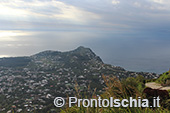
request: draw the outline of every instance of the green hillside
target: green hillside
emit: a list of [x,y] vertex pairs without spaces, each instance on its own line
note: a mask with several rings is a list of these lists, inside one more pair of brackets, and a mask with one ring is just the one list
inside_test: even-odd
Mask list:
[[160,76],[156,81],[156,82],[161,84],[162,85],[170,85],[170,72],[168,72],[170,71],[166,72],[160,75]]

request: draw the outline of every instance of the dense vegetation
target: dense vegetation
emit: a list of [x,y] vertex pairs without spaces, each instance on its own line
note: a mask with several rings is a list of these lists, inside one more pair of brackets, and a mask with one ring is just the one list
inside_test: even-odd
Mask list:
[[160,76],[156,81],[156,82],[162,84],[160,85],[165,86],[170,85],[170,71],[169,71],[167,72],[166,72],[160,75]]
[[7,67],[22,67],[27,65],[31,60],[29,57],[11,57],[7,58],[0,58],[0,66]]
[[[137,99],[139,97],[146,98],[145,95],[142,94],[142,92],[145,87],[144,82],[145,84],[146,79],[142,76],[132,77],[130,77],[121,81],[115,77],[105,76],[103,76],[105,82],[106,88],[105,86],[105,91],[103,94],[99,95],[104,99],[108,98],[113,97],[120,100],[129,98],[130,97],[136,98]],[[129,108],[131,107],[123,108],[124,107],[117,108],[105,107],[107,108],[101,107],[96,107],[98,108],[93,107],[85,108],[81,106],[82,107],[78,107],[75,105],[74,107],[68,108],[68,107],[62,110],[61,113],[154,113],[152,112],[159,113],[170,113],[170,99],[168,100],[163,101],[160,108],[145,108],[135,107]],[[93,95],[90,97],[95,99],[96,95],[94,92]],[[81,97],[83,96],[77,95],[75,95]],[[84,98],[87,97],[86,95]]]

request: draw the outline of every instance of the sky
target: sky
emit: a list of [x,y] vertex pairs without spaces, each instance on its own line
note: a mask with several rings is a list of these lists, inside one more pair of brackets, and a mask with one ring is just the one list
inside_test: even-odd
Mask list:
[[81,0],[83,1],[77,0],[0,0],[0,57],[23,56],[29,56],[42,51],[47,50],[67,51],[72,50],[80,46],[90,47],[96,54],[102,58],[105,63],[123,67],[128,70],[137,71],[144,71],[161,73],[169,70],[170,66],[170,36],[170,0]]

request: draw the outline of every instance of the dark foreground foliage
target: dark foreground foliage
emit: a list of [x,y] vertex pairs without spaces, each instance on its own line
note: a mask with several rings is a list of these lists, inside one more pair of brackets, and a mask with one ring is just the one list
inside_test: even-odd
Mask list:
[[[104,93],[100,95],[103,99],[108,99],[111,97],[122,100],[123,99],[127,99],[130,97],[132,97],[138,99],[138,97],[142,97],[143,99],[147,97],[141,92],[143,91],[145,87],[144,82],[145,84],[145,80],[144,77],[140,76],[135,77],[137,78],[131,77],[121,81],[115,77],[102,76],[105,82],[106,88],[105,86],[105,91]],[[130,107],[125,108],[121,107],[120,108],[108,107],[90,107],[86,108],[82,106],[81,107],[77,107],[76,105],[72,107],[71,108],[67,107],[60,112],[63,113],[170,113],[170,100],[164,100],[164,101],[160,108],[148,108],[134,107],[130,108]],[[93,98],[97,98],[95,93],[92,93],[94,94],[90,97]],[[80,97],[82,97],[79,95],[75,95]]]

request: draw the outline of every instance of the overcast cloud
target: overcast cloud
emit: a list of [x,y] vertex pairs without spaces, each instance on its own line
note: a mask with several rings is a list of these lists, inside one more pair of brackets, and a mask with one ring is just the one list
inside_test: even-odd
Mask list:
[[127,69],[141,71],[147,71],[162,72],[168,70],[170,63],[169,59],[170,41],[170,1],[166,0],[82,0],[84,1],[76,0],[1,0],[0,3],[0,57],[7,56],[20,56],[31,55],[44,50],[55,50],[66,51],[74,49],[80,45],[85,46],[90,48],[106,62],[115,65],[119,65]]

